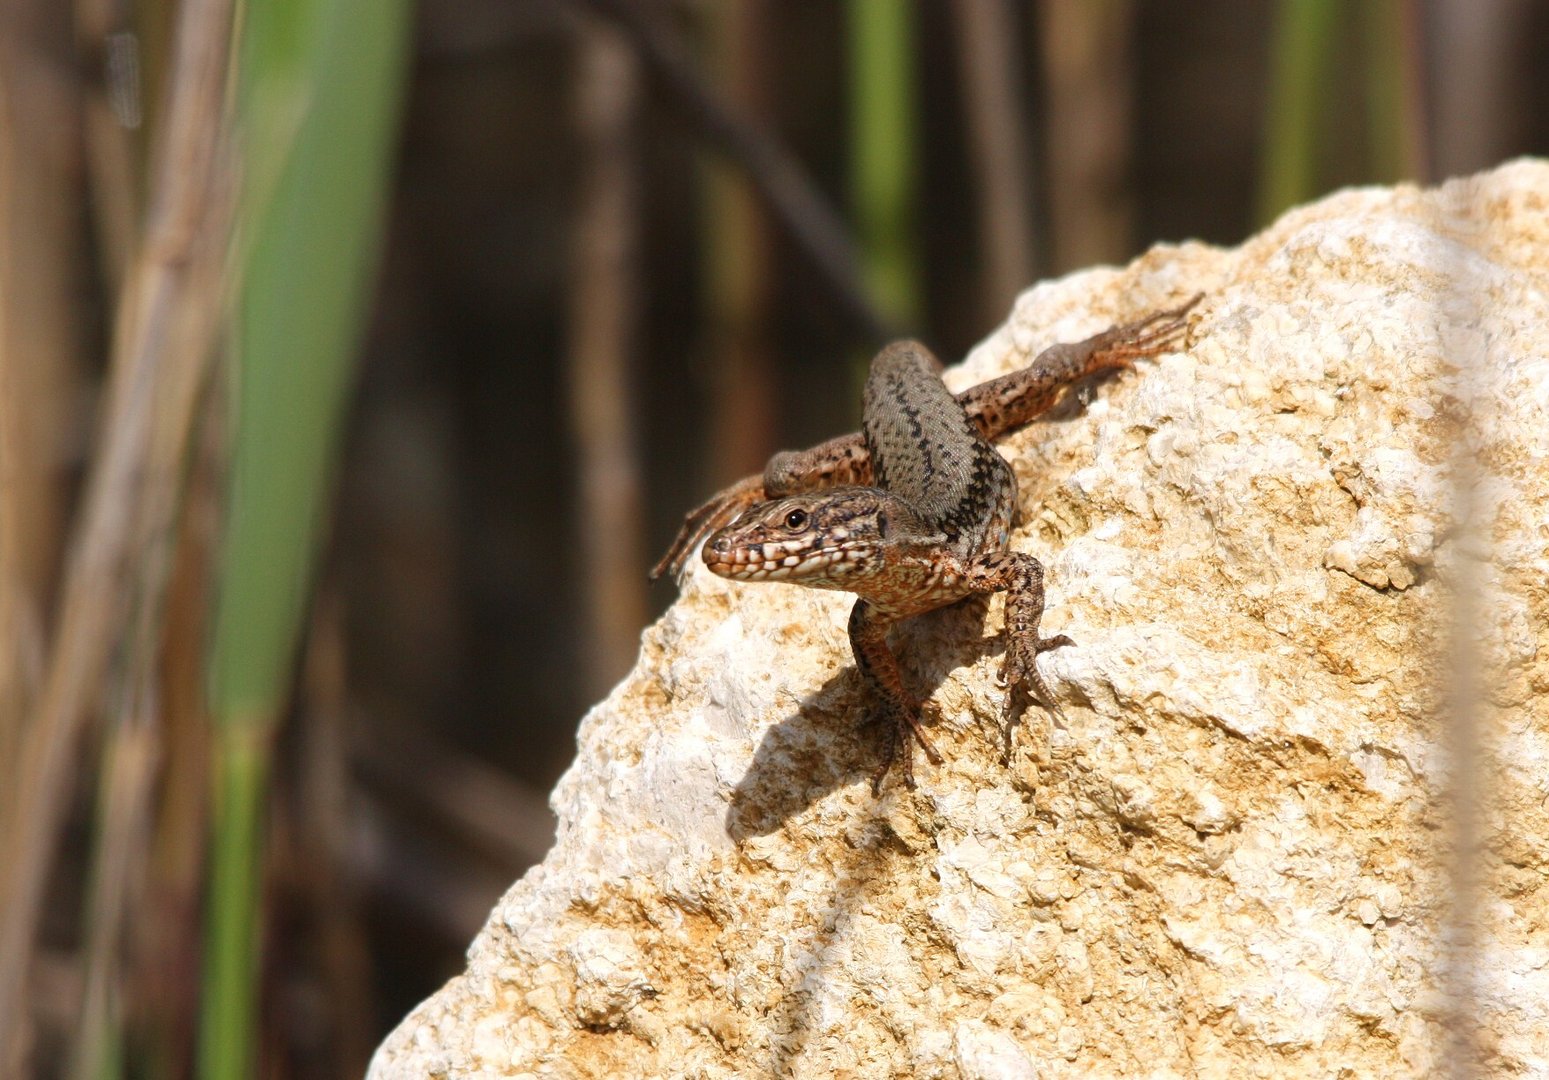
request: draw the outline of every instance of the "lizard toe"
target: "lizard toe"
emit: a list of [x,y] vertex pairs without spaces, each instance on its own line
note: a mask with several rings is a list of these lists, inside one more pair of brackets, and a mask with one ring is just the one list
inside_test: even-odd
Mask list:
[[1076,643],[1067,635],[1060,634],[1049,637],[1038,638],[1037,649],[1039,653],[1066,646],[1072,646]]

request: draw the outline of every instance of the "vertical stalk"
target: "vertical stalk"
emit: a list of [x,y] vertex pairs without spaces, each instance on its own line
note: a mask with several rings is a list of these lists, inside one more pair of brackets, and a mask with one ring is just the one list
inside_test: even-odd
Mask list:
[[1100,262],[1120,262],[1132,254],[1133,201],[1130,188],[1133,97],[1132,55],[1135,6],[1132,0],[1045,0],[1039,5],[1042,64],[1047,84],[1046,167],[1048,182],[1050,267],[1056,274]]
[[82,344],[74,299],[73,261],[82,244],[72,203],[79,197],[73,166],[81,117],[77,87],[48,30],[65,21],[49,14],[53,0],[14,0],[0,5],[0,789],[11,788],[25,712],[36,689],[47,609],[54,591],[63,529],[68,419]]
[[[707,482],[720,485],[760,469],[774,439],[774,389],[767,339],[772,247],[768,222],[748,180],[724,160],[709,158],[704,165],[707,352],[711,355],[712,401],[708,460],[715,470]],[[735,4],[707,6],[709,66],[721,91],[741,112],[760,121],[768,120],[769,88],[768,33],[774,13],[768,0],[740,0]]]
[[71,1054],[70,1075],[77,1080],[102,1080],[118,1073],[113,1063],[121,1061],[123,1030],[123,980],[120,962],[125,923],[141,909],[134,884],[149,847],[151,793],[155,776],[158,738],[151,695],[130,693],[105,740],[101,761],[91,880],[87,900],[83,961],[85,985],[77,1032]]
[[273,0],[244,7],[235,120],[244,181],[239,211],[242,246],[234,253],[241,277],[229,339],[235,371],[235,442],[209,664],[210,710],[214,736],[214,826],[199,1056],[204,1077],[237,1080],[254,1072],[261,930],[261,859],[270,747],[290,692],[296,647],[308,600],[313,556],[320,540],[324,503],[375,257],[407,51],[409,6],[406,0],[376,0],[367,6],[342,0]]
[[1018,76],[1020,68],[1014,12],[1010,0],[955,0],[960,62],[965,92],[964,98],[975,168],[979,178],[978,219],[979,245],[984,254],[986,265],[980,315],[991,325],[1005,312],[1018,291],[1032,283],[1034,262],[1031,193],[1024,119]]
[[1359,8],[1363,19],[1368,116],[1370,180],[1382,183],[1423,180],[1427,172],[1419,78],[1418,11],[1412,0],[1370,0]]
[[915,131],[917,113],[912,69],[914,6],[905,0],[850,0],[850,107],[853,201],[859,225],[866,280],[874,298],[887,317],[906,326],[918,325],[920,314],[920,289],[914,220],[917,182]]
[[586,637],[584,684],[587,698],[596,698],[629,669],[637,651],[638,635],[646,620],[641,519],[640,470],[632,410],[630,363],[636,337],[638,288],[635,252],[638,221],[633,133],[639,82],[638,63],[624,38],[610,25],[596,21],[583,28],[578,71],[578,126],[584,161],[575,238],[570,319],[569,395],[573,443],[577,450],[580,505],[578,523]]
[[269,726],[260,716],[222,724],[216,731],[213,826],[216,841],[209,871],[209,914],[206,928],[204,990],[200,1022],[199,1073],[204,1078],[236,1078],[253,1074],[255,1061],[260,928],[259,907],[262,817],[269,767]]
[[1277,9],[1271,64],[1271,80],[1258,199],[1259,220],[1266,224],[1282,211],[1315,195],[1319,188],[1318,150],[1326,109],[1326,90],[1331,67],[1330,59],[1340,6],[1333,0],[1280,0]]
[[116,314],[107,395],[84,500],[70,541],[59,608],[41,687],[21,737],[13,788],[0,793],[0,995],[0,1070],[19,1067],[20,1034],[28,1014],[24,989],[46,883],[73,776],[76,745],[100,696],[103,677],[125,634],[133,602],[157,607],[163,561],[180,494],[183,462],[204,367],[209,358],[221,293],[220,261],[227,234],[226,178],[220,167],[230,22],[229,3],[213,0],[180,8],[142,241],[128,269]]

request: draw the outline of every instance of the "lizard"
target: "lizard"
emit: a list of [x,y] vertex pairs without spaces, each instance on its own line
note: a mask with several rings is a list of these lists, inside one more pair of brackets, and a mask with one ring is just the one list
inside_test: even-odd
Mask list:
[[[1079,342],[1051,344],[1026,366],[963,391],[955,397],[982,438],[991,442],[1019,429],[1049,410],[1068,386],[1093,374],[1129,367],[1135,360],[1158,355],[1180,341],[1187,328],[1185,316],[1203,298],[1201,293],[1180,306],[1112,327]],[[757,503],[802,492],[845,484],[866,485],[872,482],[870,454],[860,431],[831,439],[803,451],[782,451],[770,457],[763,474],[746,477],[723,489],[686,515],[671,545],[648,573],[652,582],[669,573],[681,583],[691,557],[708,536]]]
[[1007,691],[1002,714],[1004,762],[1011,760],[1017,691],[1028,688],[1051,710],[1054,700],[1036,665],[1040,653],[1074,643],[1067,635],[1040,636],[1044,603],[1043,566],[1035,557],[1008,549],[1019,510],[1016,475],[990,443],[995,436],[1020,427],[1051,407],[1065,387],[1094,372],[1124,368],[1179,343],[1187,331],[1186,315],[1200,299],[1106,331],[1079,343],[1051,346],[1026,367],[953,396],[940,378],[940,364],[926,346],[914,341],[894,342],[874,357],[864,390],[862,430],[804,451],[776,454],[761,477],[742,480],[688,516],[676,543],[656,569],[670,568],[713,526],[701,557],[712,572],[737,581],[783,581],[858,594],[847,628],[857,667],[891,722],[889,748],[871,780],[874,794],[897,759],[907,787],[915,787],[911,737],[936,766],[943,760],[922,727],[922,702],[908,691],[886,635],[894,623],[974,595],[1005,591],[1005,656],[999,678]]

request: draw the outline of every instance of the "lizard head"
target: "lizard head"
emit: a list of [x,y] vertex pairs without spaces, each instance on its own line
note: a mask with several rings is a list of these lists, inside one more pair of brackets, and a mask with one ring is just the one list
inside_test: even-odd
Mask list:
[[790,581],[813,587],[843,588],[872,564],[872,555],[900,528],[912,524],[916,515],[896,497],[875,487],[837,487],[757,504],[711,536],[703,550],[703,560],[714,573],[734,580]]

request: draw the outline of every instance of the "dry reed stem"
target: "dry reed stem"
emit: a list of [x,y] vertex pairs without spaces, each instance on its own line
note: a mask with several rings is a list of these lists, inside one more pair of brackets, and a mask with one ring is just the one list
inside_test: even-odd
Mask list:
[[620,33],[610,24],[588,20],[583,29],[578,69],[577,129],[585,161],[574,236],[569,323],[569,399],[572,442],[576,449],[579,496],[578,526],[586,636],[584,698],[600,697],[632,665],[646,617],[640,464],[633,420],[630,365],[637,329],[637,166],[633,132],[640,85],[639,64]]
[[54,591],[72,445],[81,347],[80,321],[74,306],[81,239],[77,216],[78,189],[71,181],[79,131],[78,88],[61,22],[45,0],[13,0],[0,6],[0,790],[13,790],[22,722],[41,677],[47,608]]
[[90,710],[98,705],[103,677],[128,623],[132,603],[155,603],[157,598],[136,585],[165,583],[164,565],[182,476],[181,467],[192,426],[193,411],[218,326],[231,185],[220,168],[232,9],[230,0],[211,0],[181,6],[144,238],[131,263],[117,315],[105,410],[84,501],[71,542],[63,585],[63,596],[41,692],[23,735],[17,784],[6,807],[6,848],[0,887],[0,1061],[19,1062],[26,1011],[23,992],[32,955],[38,916],[56,838],[72,784],[73,752]]
[[[75,32],[80,52],[104,69],[102,92],[87,94],[81,105],[86,171],[98,256],[98,271],[113,296],[117,296],[123,285],[144,209],[139,178],[143,162],[138,136],[145,128],[138,115],[143,107],[136,101],[135,117],[127,116],[121,97],[136,91],[132,84],[114,87],[115,76],[106,70],[125,66],[139,40],[132,32],[129,10],[118,0],[77,0],[74,9]],[[135,73],[125,71],[118,76],[125,83]]]
[[[1412,121],[1417,131],[1433,136],[1419,163],[1419,179],[1434,181],[1484,168],[1535,145],[1528,121],[1538,110],[1524,107],[1523,87],[1534,79],[1533,65],[1523,59],[1534,54],[1515,43],[1534,40],[1543,9],[1529,0],[1495,0],[1486,4],[1467,0],[1442,0],[1421,6],[1419,15],[1409,3],[1403,13],[1405,48],[1414,58],[1408,105],[1421,113]],[[1434,57],[1424,75],[1420,75],[1428,43]],[[1429,105],[1432,124],[1424,122]]]
[[[83,957],[86,990],[74,1034],[71,1074],[81,1080],[95,1080],[110,1057],[109,1037],[118,1028],[125,998],[121,965],[126,928],[138,922],[153,836],[153,795],[168,736],[163,654],[167,645],[173,560],[179,546],[170,530],[145,537],[133,590],[133,629],[121,682],[128,684],[109,695],[117,699],[110,729],[105,733],[99,801],[105,812],[98,813]],[[172,478],[182,473],[188,438],[179,438],[173,420],[193,416],[193,409],[175,405],[205,386],[199,341],[209,342],[216,303],[196,304],[200,318],[186,347],[171,350],[167,393],[157,405],[170,406],[175,416],[162,416],[153,426],[154,439],[146,467],[149,475]],[[198,276],[214,281],[227,245],[217,242],[217,230],[207,230],[195,261],[208,265]],[[152,508],[150,516],[158,522],[186,504],[178,497],[172,506]],[[158,486],[165,497],[180,493],[175,480]],[[184,673],[197,694],[200,672]],[[192,618],[184,603],[175,610],[182,618]],[[201,814],[191,819],[202,826]]]
[[1046,155],[1048,184],[1050,268],[1057,274],[1095,263],[1120,261],[1131,256],[1133,211],[1129,177],[1133,108],[1132,31],[1135,16],[1132,0],[1043,0],[1040,6],[1043,63],[1048,91]]
[[[126,971],[120,979],[125,1002],[133,1002],[138,1037],[159,1048],[159,1065],[169,1077],[190,1074],[200,987],[198,974],[202,935],[200,909],[211,790],[211,732],[204,690],[212,581],[224,492],[227,433],[219,419],[200,423],[179,516],[176,558],[162,615],[159,702],[155,726],[156,750],[154,825],[145,838],[144,881],[133,882],[124,919]],[[225,398],[220,385],[211,385],[200,408],[220,409]]]
[[297,756],[300,768],[298,798],[300,817],[294,848],[297,889],[305,895],[316,934],[316,953],[328,1004],[325,1020],[334,1031],[328,1072],[340,1076],[364,1076],[376,1039],[372,997],[371,958],[358,889],[347,868],[352,826],[347,663],[348,645],[344,604],[337,587],[320,588],[305,640],[303,672],[304,720],[296,726],[303,745]]
[[[716,161],[706,169],[706,334],[710,366],[710,395],[706,463],[709,473],[699,479],[708,487],[720,487],[761,469],[776,438],[775,368],[769,343],[775,250],[769,219],[747,179],[727,164]],[[774,90],[768,45],[777,15],[769,0],[742,0],[738,4],[706,7],[709,51],[716,85],[734,108],[759,122],[768,122],[773,113]]]
[[1016,20],[1009,0],[955,0],[955,11],[971,151],[981,193],[978,202],[978,230],[986,267],[980,313],[989,325],[1010,307],[1018,292],[1032,283],[1034,272],[1034,241],[1031,214],[1031,187],[1025,125],[1017,76]]
[[150,797],[159,756],[155,714],[156,702],[131,693],[104,747],[101,791],[95,837],[96,849],[85,934],[82,1002],[74,1029],[70,1075],[81,1080],[97,1080],[111,1056],[111,1040],[121,1018],[123,1002],[119,966],[124,925],[135,905],[136,882],[143,877],[150,827]]
[[747,176],[786,235],[809,261],[820,283],[867,343],[874,344],[898,336],[889,320],[876,308],[862,278],[860,254],[844,221],[787,146],[728,105],[701,76],[688,49],[659,16],[658,8],[622,0],[577,0],[615,23],[631,42],[642,64],[692,123],[703,139],[745,170]]

